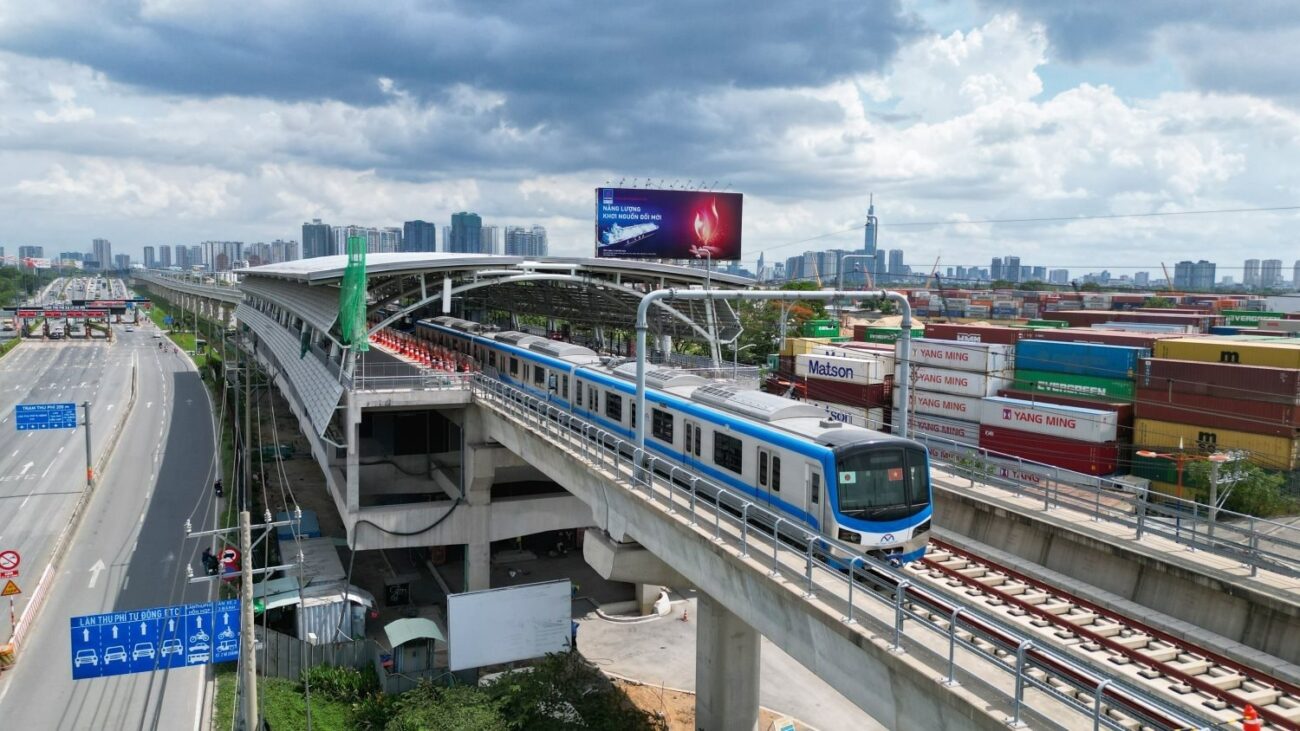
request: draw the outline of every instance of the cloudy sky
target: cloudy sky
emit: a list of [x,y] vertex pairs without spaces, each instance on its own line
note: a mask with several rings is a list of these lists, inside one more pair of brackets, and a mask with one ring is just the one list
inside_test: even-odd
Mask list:
[[1249,257],[1297,260],[1297,210],[1021,223],[961,223],[973,221],[1300,206],[1300,3],[1284,0],[1227,3],[1209,0],[826,0],[816,3],[663,1],[645,3],[426,1],[267,0],[248,4],[203,0],[0,0],[0,245],[43,244],[50,250],[83,250],[97,236],[136,256],[144,244],[299,238],[303,220],[318,217],[335,224],[396,225],[413,217],[445,223],[455,210],[479,211],[490,224],[546,224],[554,255],[592,252],[593,189],[609,180],[702,181],[745,193],[745,260],[783,258],[807,249],[857,246],[869,193],[875,193],[883,246],[904,249],[915,268],[987,263],[991,255],[1018,255],[1026,263],[1123,273],[1191,257],[1218,260],[1223,275]]

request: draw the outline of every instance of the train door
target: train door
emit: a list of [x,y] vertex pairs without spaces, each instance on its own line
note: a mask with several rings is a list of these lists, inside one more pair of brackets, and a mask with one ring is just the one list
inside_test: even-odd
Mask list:
[[757,474],[758,491],[760,500],[770,504],[780,499],[779,493],[774,495],[773,485],[772,465],[774,461],[779,471],[780,458],[772,453],[770,449],[759,446],[757,450],[757,463],[758,467]]
[[685,466],[689,469],[696,470],[702,451],[701,443],[702,433],[699,423],[689,419],[683,419],[684,446],[683,450]]
[[806,462],[804,467],[805,479],[805,490],[800,503],[794,506],[806,512],[819,527],[823,527],[822,514],[822,504],[825,499],[824,493],[823,478],[820,465],[812,462]]

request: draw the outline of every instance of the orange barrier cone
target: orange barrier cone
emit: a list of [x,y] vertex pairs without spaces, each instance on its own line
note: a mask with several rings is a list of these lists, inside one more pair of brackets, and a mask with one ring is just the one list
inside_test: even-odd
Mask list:
[[1242,722],[1242,727],[1243,731],[1260,731],[1263,727],[1262,721],[1253,706],[1248,704],[1244,710]]

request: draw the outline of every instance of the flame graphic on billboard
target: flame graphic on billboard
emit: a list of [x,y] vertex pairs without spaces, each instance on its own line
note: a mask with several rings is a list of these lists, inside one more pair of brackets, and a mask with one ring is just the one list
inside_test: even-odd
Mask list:
[[717,210],[716,199],[711,199],[709,208],[697,210],[694,221],[694,227],[697,238],[702,246],[709,247],[720,232],[720,217]]

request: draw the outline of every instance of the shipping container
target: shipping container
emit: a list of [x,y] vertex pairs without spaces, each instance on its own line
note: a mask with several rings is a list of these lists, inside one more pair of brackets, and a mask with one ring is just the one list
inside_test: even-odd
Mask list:
[[910,361],[913,364],[983,373],[1001,374],[1012,369],[1014,350],[1012,346],[994,343],[956,341],[921,338],[912,341],[912,351]]
[[[981,397],[995,395],[999,389],[1007,388],[1012,384],[1009,376],[1001,376],[926,366],[913,366],[911,370],[911,387],[932,392]],[[895,376],[896,383],[902,376],[896,371]]]
[[1225,319],[1224,324],[1232,326],[1257,327],[1260,320],[1275,319],[1281,319],[1285,317],[1285,313],[1279,312],[1271,312],[1240,310],[1223,310],[1221,313]]
[[997,426],[981,425],[979,447],[986,450],[1055,466],[1065,470],[1096,476],[1110,475],[1116,472],[1119,466],[1120,446],[1114,442],[1094,443]]
[[777,358],[777,374],[782,375],[788,378],[793,378],[795,374],[794,368],[795,356],[779,355]]
[[891,376],[895,368],[895,356],[893,347],[885,344],[851,343],[836,343],[815,347],[811,355],[819,355],[832,357],[876,361],[879,365],[879,373],[882,378]]
[[[909,419],[909,435],[914,437],[918,434],[936,437],[971,446],[977,446],[979,442],[979,436],[980,426],[978,422],[970,421],[960,421],[922,414],[910,414]],[[898,424],[901,418],[896,410],[892,420],[894,424]]]
[[1300,333],[1300,320],[1294,319],[1265,319],[1258,322],[1257,329],[1266,331],[1273,330],[1278,330],[1293,333]]
[[1223,324],[1223,316],[1206,314],[1172,314],[1148,312],[1122,312],[1106,310],[1070,310],[1062,309],[1054,312],[1052,318],[1066,321],[1073,327],[1085,327],[1110,321],[1125,322],[1143,322],[1157,324],[1194,325],[1199,333],[1211,327]]
[[[943,394],[913,389],[909,391],[910,411],[915,414],[926,414],[958,421],[978,421],[981,411],[981,399],[976,397],[961,396],[950,394]],[[892,401],[894,409],[902,408],[899,389],[894,389]]]
[[795,374],[804,377],[812,377],[848,383],[867,384],[884,382],[879,360],[860,358],[852,358],[813,354],[795,356]]
[[771,375],[762,382],[762,390],[769,393],[799,400],[806,400],[806,385],[802,379],[797,379],[780,375]]
[[1032,339],[1024,339],[1017,343],[1015,361],[1018,369],[1083,375],[1106,378],[1133,378],[1136,374],[1139,358],[1150,357],[1151,351],[1143,348],[1053,341]]
[[1266,401],[1300,406],[1300,370],[1272,367],[1151,358],[1141,360],[1137,382],[1139,388],[1203,395],[1224,399]]
[[[877,342],[892,343],[897,341],[901,335],[903,329],[899,327],[889,327],[865,326],[863,329],[863,334],[860,339],[866,342]],[[924,332],[923,328],[914,326],[911,332],[913,338],[919,338],[923,336]],[[858,339],[857,328],[855,325],[855,339]]]
[[929,323],[925,326],[924,335],[926,339],[950,340],[962,342],[976,342],[1012,345],[1021,337],[1022,330],[1005,326]]
[[1300,343],[1230,340],[1220,337],[1202,337],[1165,340],[1156,343],[1155,358],[1215,362],[1294,369],[1300,367]]
[[830,343],[829,338],[817,338],[787,337],[779,354],[791,356],[810,353],[814,347]]
[[1047,394],[1010,389],[1004,389],[997,394],[1002,397],[1033,402],[1042,402],[1085,409],[1094,409],[1114,412],[1116,416],[1118,441],[1130,441],[1135,412],[1134,403],[1130,401],[1118,401],[1091,399],[1079,397]]
[[1297,468],[1297,450],[1300,446],[1300,439],[1296,439],[1251,433],[1222,428],[1185,424],[1167,421],[1137,418],[1134,427],[1134,445],[1159,449],[1180,449],[1187,452],[1206,454],[1226,450],[1241,450],[1247,452],[1251,462],[1266,469],[1289,471]]
[[1015,371],[1014,388],[1024,391],[1071,396],[1077,396],[1125,401],[1134,399],[1134,381],[1129,379],[1106,378],[1068,373],[1057,373],[1019,368]]
[[1242,327],[1230,326],[1217,326],[1209,329],[1209,334],[1214,335],[1235,335],[1240,333],[1243,329]]
[[1019,430],[1091,443],[1114,442],[1118,435],[1118,418],[1116,412],[1096,409],[1089,409],[1053,404],[1042,401],[1030,401],[991,396],[982,401],[979,421],[983,425]]
[[1103,323],[1090,325],[1090,329],[1127,332],[1149,333],[1166,334],[1184,336],[1200,334],[1200,330],[1196,326],[1190,325],[1164,324],[1132,322],[1128,323],[1107,321]]
[[1027,327],[1036,328],[1065,328],[1069,326],[1065,321],[1046,319],[1030,319],[1026,324]]
[[807,403],[811,405],[821,407],[826,413],[828,419],[860,427],[879,431],[885,427],[884,414],[884,409],[879,407],[870,409],[814,400],[809,399]]
[[1136,413],[1139,418],[1178,422],[1209,427],[1218,427],[1252,433],[1291,438],[1295,438],[1300,427],[1300,407],[1291,404],[1223,398],[1159,389],[1137,389]]
[[812,337],[816,338],[829,337],[837,337],[840,333],[840,326],[838,320],[822,319],[820,320],[807,320],[800,328],[800,334],[805,337]]
[[1062,342],[1079,342],[1153,349],[1156,342],[1165,339],[1174,339],[1182,336],[1177,335],[1148,333],[1139,333],[1080,328],[1049,329],[1037,328],[1024,331],[1022,339],[1047,340]]
[[805,386],[805,399],[833,403],[862,408],[880,408],[889,406],[889,390],[886,383],[860,384],[811,377],[796,379]]

